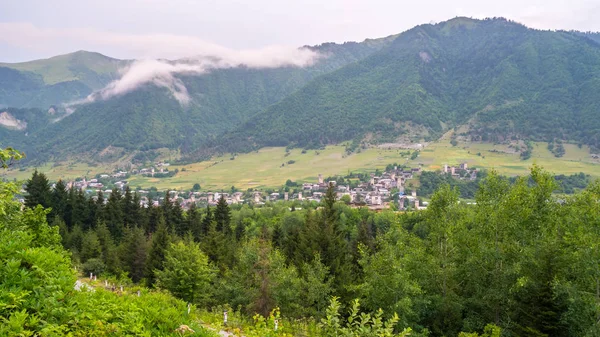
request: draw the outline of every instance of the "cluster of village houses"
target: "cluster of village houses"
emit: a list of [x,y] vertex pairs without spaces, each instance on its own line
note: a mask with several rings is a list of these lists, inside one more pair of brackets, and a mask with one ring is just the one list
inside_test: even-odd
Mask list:
[[[420,173],[422,168],[395,168],[378,176],[371,174],[370,181],[363,181],[353,188],[348,185],[337,185],[335,181],[325,181],[320,173],[316,182],[302,184],[301,190],[294,193],[286,192],[275,192],[268,194],[259,191],[255,191],[249,194],[240,192],[230,193],[221,192],[179,191],[169,191],[171,201],[177,200],[184,208],[188,208],[192,203],[214,205],[223,196],[229,204],[251,203],[255,205],[259,205],[280,200],[292,200],[320,202],[330,184],[334,185],[338,199],[344,198],[354,205],[366,206],[375,210],[387,208],[392,200],[396,201],[398,209],[403,210],[408,206],[412,209],[423,209],[427,207],[427,202],[420,202],[415,190],[407,191],[405,187],[408,180],[413,179],[413,175]],[[146,168],[129,172],[119,170],[111,174],[101,174],[98,179],[82,180],[71,182],[66,186],[94,192],[112,193],[110,189],[99,181],[106,179],[117,180],[111,184],[118,189],[123,190],[127,184],[127,180],[118,180],[132,174],[154,175],[156,168]],[[442,173],[451,175],[458,179],[476,179],[478,170],[468,168],[467,163],[462,163],[458,167],[445,165]],[[136,190],[141,197],[142,207],[157,206],[164,202],[164,196],[151,201],[146,195],[150,192],[143,190]],[[163,172],[168,163],[158,163],[159,172]],[[392,190],[397,191],[393,196]]]
[[[365,205],[372,209],[380,209],[387,208],[393,199],[397,199],[399,209],[404,209],[407,202],[414,209],[423,209],[425,205],[420,205],[415,190],[405,194],[405,187],[406,181],[412,179],[414,174],[420,173],[421,168],[405,169],[395,168],[378,176],[371,174],[370,181],[360,182],[357,187],[352,188],[348,185],[337,186],[336,181],[325,181],[320,173],[316,182],[303,184],[299,192],[297,188],[295,193],[285,192],[275,192],[268,194],[259,191],[255,191],[249,194],[240,192],[230,193],[223,192],[177,191],[169,191],[170,201],[177,200],[184,208],[188,208],[192,203],[201,204],[215,205],[223,195],[228,204],[252,203],[259,206],[269,202],[284,200],[314,201],[320,202],[330,184],[334,185],[338,199],[348,196],[350,203],[356,205]],[[112,185],[122,191],[127,184],[127,180],[118,180],[126,177],[130,174],[147,174],[147,172],[154,172],[154,169],[142,169],[135,172],[117,171],[111,174],[105,174],[99,175],[99,179],[81,180],[70,182],[67,186],[96,193],[101,190],[105,195],[113,191],[99,181],[107,179],[116,180]],[[148,191],[142,190],[136,190],[141,197],[142,206],[157,206],[164,202],[164,196],[151,201],[147,196]],[[392,189],[397,189],[398,198],[394,198],[391,193]]]
[[463,179],[476,180],[478,171],[475,167],[474,169],[469,169],[467,163],[461,163],[458,167],[452,166],[444,165],[443,173],[449,173],[455,178],[459,179]]

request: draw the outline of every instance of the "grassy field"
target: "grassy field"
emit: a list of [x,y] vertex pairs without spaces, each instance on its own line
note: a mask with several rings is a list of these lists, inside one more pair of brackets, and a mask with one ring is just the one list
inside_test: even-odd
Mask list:
[[[325,177],[355,171],[373,171],[378,168],[383,169],[387,165],[395,162],[399,164],[407,163],[412,166],[422,165],[425,170],[440,170],[444,164],[455,165],[466,162],[471,166],[496,170],[505,175],[525,175],[533,164],[537,164],[549,171],[559,174],[570,174],[582,172],[600,178],[600,161],[591,159],[587,148],[579,148],[575,145],[565,144],[566,154],[561,158],[557,158],[548,150],[545,143],[535,143],[531,160],[522,161],[518,154],[503,153],[510,150],[507,146],[482,143],[461,143],[453,147],[445,140],[428,145],[415,160],[408,160],[399,154],[406,150],[372,148],[347,156],[343,146],[330,146],[323,150],[310,150],[303,154],[300,149],[291,150],[287,156],[284,148],[264,148],[257,152],[238,155],[231,161],[230,156],[216,157],[208,161],[184,165],[171,165],[170,170],[178,169],[179,173],[171,178],[154,178],[138,176],[131,177],[129,181],[132,186],[147,188],[154,186],[160,190],[169,189],[190,189],[195,183],[199,183],[203,190],[229,189],[232,185],[240,189],[274,187],[283,185],[287,179],[299,182],[316,181],[319,173]],[[37,169],[48,175],[50,180],[69,179],[85,176],[89,178],[99,173],[109,173],[115,168],[110,165],[91,166],[81,163],[66,163],[58,165],[46,165]],[[30,177],[33,167],[26,170],[10,170],[0,176],[9,179],[26,179]],[[287,163],[295,160],[293,164]]]
[[[175,177],[159,179],[136,177],[130,179],[130,184],[134,186],[154,186],[160,189],[172,188],[179,189],[190,189],[194,183],[199,183],[203,189],[228,189],[232,186],[244,189],[252,187],[256,188],[280,186],[288,179],[299,182],[316,181],[319,173],[325,177],[338,174],[345,174],[350,171],[383,169],[389,163],[398,162],[402,160],[397,150],[388,150],[370,149],[357,154],[346,156],[342,146],[330,146],[323,150],[310,150],[303,154],[300,149],[291,150],[287,156],[284,148],[264,148],[257,152],[237,156],[234,160],[230,160],[230,156],[217,157],[208,162],[203,162],[180,166],[170,166],[171,171],[176,168],[180,171]],[[292,164],[288,164],[289,161],[296,161]]]
[[[423,150],[416,161],[423,164],[426,169],[432,170],[441,169],[444,164],[455,165],[465,162],[472,166],[496,170],[502,174],[509,175],[523,175],[528,173],[530,167],[534,164],[538,165],[549,171],[559,174],[572,174],[582,172],[600,178],[600,162],[591,158],[589,154],[589,148],[585,147],[580,148],[573,144],[564,144],[566,152],[562,158],[556,158],[547,148],[547,143],[534,143],[531,159],[521,160],[518,153],[505,153],[511,150],[505,145],[497,145],[486,143],[460,143],[454,147],[448,142],[440,142],[432,144]],[[500,152],[490,152],[495,150]]]

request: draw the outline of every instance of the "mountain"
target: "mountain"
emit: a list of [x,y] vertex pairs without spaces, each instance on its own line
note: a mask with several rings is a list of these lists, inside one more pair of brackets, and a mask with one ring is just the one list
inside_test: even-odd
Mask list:
[[[108,100],[77,106],[74,113],[27,137],[21,147],[37,153],[57,156],[83,152],[98,153],[110,146],[122,148],[128,151],[153,149],[162,147],[179,148],[186,152],[224,132],[229,131],[252,116],[284,98],[316,77],[361,59],[379,50],[393,41],[393,37],[367,40],[360,43],[350,42],[342,44],[326,43],[318,46],[308,47],[327,56],[320,62],[307,68],[295,67],[256,69],[242,67],[216,70],[199,76],[180,76],[179,78],[186,87],[192,102],[186,106],[180,105],[168,91],[148,84],[138,90]],[[25,67],[20,69],[45,69],[45,73],[39,72],[38,76],[61,73],[60,80],[69,80],[71,65],[63,67],[61,71],[48,69],[38,65]],[[37,65],[48,61],[33,61]],[[101,66],[89,71],[100,71]],[[86,91],[82,98],[92,91]],[[44,115],[44,111],[40,109],[39,114]],[[119,61],[120,66],[126,61]]]
[[465,135],[478,140],[502,140],[508,137],[520,137],[541,140],[563,139],[600,147],[600,99],[595,93],[600,92],[600,46],[590,38],[569,32],[538,31],[504,19],[477,20],[457,18],[437,25],[421,25],[399,35],[390,45],[363,59],[315,79],[299,90],[255,116],[224,137],[226,144],[211,144],[224,151],[245,151],[265,146],[312,146],[343,141],[368,136],[384,142],[406,138],[432,140],[451,128],[464,125],[469,128]]
[[51,106],[83,98],[95,90],[102,88],[111,81],[118,78],[118,69],[126,65],[131,61],[117,60],[98,53],[79,51],[74,53],[52,57],[48,59],[19,63],[0,63],[0,106],[21,107],[35,107],[47,109]]
[[[461,137],[485,141],[504,141],[508,139],[559,140],[574,142],[600,148],[600,100],[596,93],[600,91],[600,38],[594,33],[535,30],[502,18],[480,20],[456,18],[442,23],[420,25],[403,33],[385,38],[339,44],[329,43],[308,47],[328,56],[309,68],[285,67],[270,69],[252,69],[244,67],[216,70],[199,76],[181,75],[177,77],[186,87],[190,97],[190,105],[180,105],[168,90],[150,85],[111,99],[78,106],[75,112],[58,109],[55,116],[49,116],[48,105],[39,104],[38,112],[29,110],[23,120],[29,121],[37,115],[47,124],[35,129],[13,122],[7,114],[4,130],[16,143],[11,145],[25,149],[42,159],[85,153],[98,159],[104,159],[107,153],[129,153],[165,147],[179,149],[192,160],[217,152],[243,152],[266,146],[286,146],[315,147],[347,140],[378,142],[417,142],[434,140],[449,130],[456,129]],[[51,101],[59,101],[63,92],[80,97],[114,78],[118,68],[132,62],[115,60],[95,53],[79,52],[46,60],[0,67],[8,75],[0,77],[0,92],[36,93],[37,97],[54,97]],[[55,86],[68,89],[51,91]]]

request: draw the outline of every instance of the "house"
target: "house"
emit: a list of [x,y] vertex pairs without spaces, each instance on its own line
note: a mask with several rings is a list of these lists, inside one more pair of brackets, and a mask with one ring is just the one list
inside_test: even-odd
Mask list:
[[379,190],[378,188],[378,193],[382,195],[383,196],[388,196],[390,195],[390,191],[384,188],[380,188]]

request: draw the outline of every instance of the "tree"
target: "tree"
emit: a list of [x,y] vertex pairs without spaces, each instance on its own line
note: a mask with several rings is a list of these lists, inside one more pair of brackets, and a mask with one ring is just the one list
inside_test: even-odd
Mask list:
[[68,195],[67,191],[66,186],[62,180],[59,179],[51,193],[52,205],[52,210],[51,214],[53,218],[58,217],[63,218],[68,201]]
[[15,162],[13,161],[17,161],[21,159],[25,156],[23,153],[16,150],[10,147],[8,147],[4,149],[0,149],[0,168],[4,168],[5,169],[7,168]]
[[36,168],[32,176],[26,183],[25,190],[28,193],[25,197],[25,206],[29,208],[35,208],[38,204],[45,208],[51,207],[51,196],[50,185],[47,178],[44,173],[39,173]]
[[145,238],[143,229],[133,227],[135,228],[127,228],[125,236],[122,244],[121,253],[121,260],[124,264],[124,270],[128,272],[130,278],[136,283],[142,280],[145,275],[144,273],[146,265],[147,251],[147,243]]
[[156,270],[157,285],[161,288],[168,290],[174,295],[190,303],[203,304],[208,300],[208,294],[211,293],[210,288],[215,272],[209,265],[207,256],[202,252],[197,244],[192,242],[185,243],[181,241],[170,245],[166,252],[164,264],[164,270]]
[[223,233],[227,235],[231,233],[230,223],[231,219],[230,210],[225,198],[222,193],[218,201],[215,210],[214,218],[216,225],[216,230]]
[[83,238],[80,256],[82,264],[85,263],[88,259],[97,258],[101,257],[102,252],[102,248],[96,232],[92,230],[89,230],[84,234]]
[[203,237],[207,235],[210,229],[212,223],[214,219],[211,211],[210,206],[207,205],[205,216],[203,218],[201,223],[200,234]]
[[102,255],[102,260],[108,272],[114,275],[118,274],[121,268],[120,263],[118,252],[115,245],[108,228],[104,222],[100,221],[96,228],[96,233],[98,240],[100,244]]
[[148,285],[153,286],[156,281],[156,271],[160,271],[163,270],[166,252],[169,247],[170,238],[164,222],[164,218],[161,217],[158,226],[157,231],[153,234],[151,246],[149,251],[148,258],[146,262],[145,273]]
[[201,220],[202,220],[195,203],[192,203],[189,208],[187,212],[187,216],[185,221],[186,223],[186,233],[187,231],[191,232],[196,242],[199,242],[202,236]]
[[123,217],[123,225],[126,227],[131,227],[137,224],[139,220],[139,202],[137,205],[134,201],[134,197],[131,191],[129,186],[126,186],[124,195],[121,200],[121,204]]
[[108,201],[105,207],[105,220],[108,227],[114,240],[118,242],[123,238],[124,230],[123,217],[121,199],[121,194],[115,187],[110,194]]
[[194,191],[198,191],[202,188],[201,187],[199,183],[195,183],[193,186],[192,190]]

